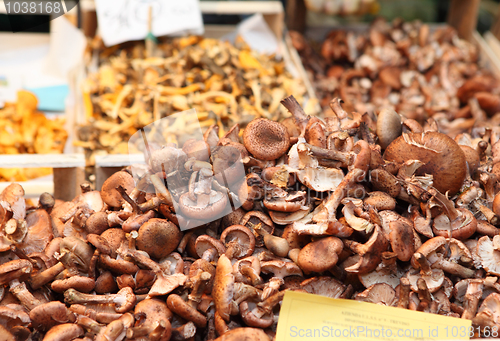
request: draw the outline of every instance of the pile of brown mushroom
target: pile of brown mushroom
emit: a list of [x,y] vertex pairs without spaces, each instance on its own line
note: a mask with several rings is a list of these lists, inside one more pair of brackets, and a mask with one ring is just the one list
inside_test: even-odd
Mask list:
[[[420,125],[415,121],[403,121],[394,111],[383,110],[375,123],[369,116],[345,112],[338,97],[331,101],[331,110],[324,119],[307,116],[292,95],[280,101],[293,116],[281,123],[262,118],[251,121],[240,138],[237,124],[220,139],[215,125],[209,128],[202,141],[191,141],[181,146],[167,145],[151,154],[145,174],[135,179],[127,169],[116,173],[105,182],[100,192],[82,184],[82,193],[71,202],[60,202],[45,194],[40,197],[39,207],[26,207],[22,188],[14,183],[0,194],[1,251],[0,280],[2,285],[0,307],[0,332],[5,340],[271,340],[275,335],[281,302],[287,289],[331,297],[352,299],[437,314],[472,319],[473,326],[500,327],[500,265],[499,229],[500,199],[496,172],[500,147],[496,133],[486,129],[458,135],[455,140],[438,131],[436,124]],[[187,185],[167,189],[163,180],[183,180]],[[242,178],[233,175],[235,165],[242,165],[246,171]],[[179,227],[197,227],[181,232]],[[228,207],[230,213],[218,218]]]
[[[280,100],[286,96],[294,94],[301,104],[306,91],[302,80],[294,77],[287,71],[284,61],[252,50],[243,40],[239,39],[233,44],[219,40],[190,36],[179,38],[167,38],[158,45],[158,57],[147,57],[143,42],[127,43],[108,48],[96,43],[90,51],[97,57],[99,66],[96,72],[89,74],[83,85],[87,121],[79,128],[77,145],[85,149],[91,164],[95,153],[127,154],[128,150],[128,140],[137,130],[171,114],[191,109],[197,110],[200,123],[193,126],[205,129],[214,124],[218,124],[221,131],[226,131],[238,122],[243,129],[252,119],[262,117],[273,120],[281,120],[289,114],[280,106]],[[186,131],[192,122],[181,122]],[[310,102],[311,111],[305,110],[309,113],[314,113],[314,103]]]
[[372,113],[383,108],[389,108],[395,110],[404,117],[417,120],[422,124],[430,117],[442,123],[441,129],[448,131],[471,128],[475,120],[482,120],[500,111],[499,81],[491,72],[478,64],[479,54],[476,46],[466,41],[459,39],[455,30],[448,26],[437,27],[433,30],[426,24],[419,22],[404,22],[398,19],[389,24],[384,19],[377,19],[364,31],[335,30],[329,33],[322,43],[320,51],[316,51],[303,36],[296,32],[291,32],[292,40],[313,83],[323,108],[328,109],[328,104],[332,97],[337,96],[344,99],[346,110]]

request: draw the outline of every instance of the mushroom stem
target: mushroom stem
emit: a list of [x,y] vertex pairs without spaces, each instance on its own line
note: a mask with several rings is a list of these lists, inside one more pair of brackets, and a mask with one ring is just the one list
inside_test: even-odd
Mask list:
[[282,278],[276,277],[272,277],[268,282],[263,290],[261,297],[262,300],[265,300],[273,295],[278,292],[280,287],[284,284],[284,280]]
[[263,237],[264,243],[269,250],[279,257],[287,257],[289,249],[289,245],[286,239],[275,236],[270,233],[262,227],[262,222],[252,226],[254,231],[259,235]]
[[161,199],[169,206],[173,206],[173,200],[172,196],[161,179],[156,175],[152,174],[154,175],[150,175],[150,180],[153,185],[154,186],[156,191],[156,195]]
[[77,315],[76,324],[77,324],[89,331],[95,334],[97,334],[106,326],[103,324],[101,324],[89,317],[81,315]]
[[429,307],[432,301],[432,298],[428,288],[426,282],[423,278],[419,278],[417,281],[418,294],[420,301],[420,302],[417,308],[417,311],[421,311],[425,310],[425,308]]
[[475,316],[478,308],[479,302],[482,296],[483,290],[483,279],[474,279],[470,280],[464,298],[464,311],[461,317],[463,319],[471,319]]
[[188,340],[196,335],[196,327],[194,323],[190,321],[189,322],[178,327],[172,329],[172,333],[171,340],[175,341]]
[[473,201],[472,204],[475,208],[483,214],[490,224],[494,225],[498,225],[499,221],[500,222],[498,217],[491,209],[484,205],[483,205],[477,201]]
[[[454,203],[450,200],[443,194],[434,188],[429,188],[428,191],[440,204],[451,223],[461,217],[461,215],[457,210],[454,205]],[[450,237],[451,235],[451,230],[450,232]]]
[[21,302],[21,304],[29,310],[31,310],[37,306],[41,305],[47,302],[44,302],[35,297],[27,288],[25,283],[20,283],[17,279],[10,282],[10,287],[9,291]]
[[188,296],[188,304],[192,307],[196,309],[206,288],[208,283],[212,277],[209,272],[201,272],[194,277],[192,281],[194,282],[192,291]]
[[72,304],[69,308],[70,311],[78,315],[81,315],[89,317],[100,323],[106,324],[118,319],[122,316],[122,314],[106,312],[100,312],[92,308],[83,305],[77,304]]
[[239,270],[242,274],[250,279],[252,285],[255,286],[262,284],[262,279],[256,271],[252,266],[243,264],[244,265],[241,265]]
[[471,269],[465,267],[457,263],[451,262],[447,260],[440,258],[434,262],[433,265],[436,268],[441,269],[447,273],[459,276],[463,278],[473,278],[475,274],[475,271]]
[[400,308],[407,309],[408,307],[410,291],[411,291],[411,287],[409,279],[405,277],[401,277],[403,278],[400,278],[400,288],[398,304],[397,306]]
[[116,189],[125,201],[130,204],[132,208],[134,213],[138,213],[142,211],[141,210],[137,203],[128,195],[125,188],[121,185],[119,185]]
[[200,258],[208,262],[212,262],[218,255],[218,253],[216,249],[214,248],[208,248],[210,249],[205,250]]
[[430,275],[432,272],[429,261],[427,259],[422,253],[418,252],[416,253],[415,253],[413,257],[414,257],[418,264],[421,272],[422,273],[426,275]]
[[256,313],[254,310],[254,314],[259,318],[260,318],[266,313],[272,313],[273,309],[278,304],[283,300],[286,290],[282,290],[272,295],[266,299],[264,301],[257,304],[260,309],[265,312],[261,316],[260,313]]
[[133,307],[136,302],[136,298],[131,288],[129,287],[123,287],[117,294],[97,295],[85,294],[73,289],[68,289],[64,294],[65,302],[69,304],[97,303],[111,303],[115,304],[115,310],[120,313],[125,312],[129,310]]
[[337,151],[338,150],[332,149],[332,150],[319,147],[306,143],[301,143],[298,147],[299,152],[304,147],[317,158],[324,159],[334,160],[342,162],[346,165],[352,164],[353,155],[349,153],[345,153]]
[[338,118],[340,120],[344,119],[348,117],[348,113],[342,108],[341,103],[343,103],[342,99],[338,97],[336,97],[330,101],[329,105],[331,109],[335,114]]
[[292,115],[295,124],[300,131],[302,136],[304,135],[307,124],[309,120],[309,117],[304,111],[292,94],[284,99],[280,102]]

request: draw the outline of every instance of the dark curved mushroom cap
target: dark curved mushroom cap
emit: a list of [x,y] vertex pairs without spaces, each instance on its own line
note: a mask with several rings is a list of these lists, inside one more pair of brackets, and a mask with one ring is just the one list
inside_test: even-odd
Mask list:
[[466,175],[466,162],[464,153],[458,144],[452,139],[445,134],[434,132],[427,132],[422,134],[411,133],[400,136],[389,145],[385,151],[383,159],[401,164],[409,160],[419,160],[425,164],[416,171],[416,175],[432,174],[434,187],[442,193],[449,191],[451,195],[457,193],[462,185]]
[[139,250],[146,251],[151,257],[158,258],[165,257],[176,249],[182,237],[182,234],[177,226],[168,220],[157,218],[153,218],[141,226],[139,230],[139,235],[136,241],[136,245]]
[[110,206],[115,207],[121,207],[125,201],[121,195],[116,189],[118,186],[122,186],[129,195],[135,187],[135,182],[133,177],[128,172],[124,171],[120,171],[110,176],[103,184],[101,190],[101,196],[103,201]]
[[262,160],[275,160],[287,152],[290,144],[290,138],[287,129],[283,124],[266,119],[260,118],[250,122],[245,129],[243,135],[244,144],[247,150],[255,157]]

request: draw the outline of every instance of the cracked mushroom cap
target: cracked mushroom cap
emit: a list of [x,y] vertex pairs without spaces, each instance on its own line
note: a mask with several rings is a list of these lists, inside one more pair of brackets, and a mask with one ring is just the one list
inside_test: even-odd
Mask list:
[[401,164],[409,160],[419,160],[425,164],[416,171],[416,175],[432,174],[435,187],[442,193],[449,191],[452,196],[459,191],[466,176],[466,162],[464,153],[458,144],[452,139],[445,134],[436,132],[426,132],[421,134],[413,133],[404,133],[390,144],[384,152],[384,160],[391,161]]
[[483,267],[488,273],[500,276],[500,235],[496,235],[492,241],[488,236],[484,236],[479,239],[477,245],[477,253],[481,259],[481,263]]
[[258,159],[266,161],[277,159],[287,152],[290,145],[290,138],[287,129],[283,124],[266,119],[260,118],[250,122],[245,129],[243,135],[243,139],[245,147],[252,155]]
[[116,189],[117,187],[122,186],[129,195],[135,187],[135,182],[133,177],[128,172],[124,171],[119,171],[110,176],[103,184],[101,190],[101,196],[103,201],[110,206],[115,207],[120,207],[126,202],[121,195]]
[[161,258],[166,256],[175,250],[182,238],[182,234],[177,226],[166,219],[154,218],[148,221],[139,228],[139,235],[136,241],[136,245],[138,249],[147,252],[152,257],[157,258]]
[[336,265],[338,259],[338,255],[342,252],[343,244],[339,238],[335,237],[326,237],[310,243],[299,251],[298,260],[298,264],[305,273],[314,272],[322,272],[327,270]]
[[393,306],[397,302],[395,290],[389,285],[385,283],[378,283],[371,286],[362,292],[356,295],[355,300],[359,301],[368,302],[389,306]]
[[304,290],[310,293],[327,297],[335,298],[339,298],[344,291],[345,287],[342,283],[332,277],[324,276],[315,277],[305,280],[301,282],[299,288]]

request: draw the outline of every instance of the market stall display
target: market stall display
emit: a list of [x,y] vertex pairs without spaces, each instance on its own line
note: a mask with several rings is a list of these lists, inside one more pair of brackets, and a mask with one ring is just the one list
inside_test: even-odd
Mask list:
[[242,128],[255,117],[262,117],[274,120],[281,120],[287,116],[286,111],[280,108],[279,101],[287,95],[296,94],[301,104],[307,91],[300,79],[293,78],[287,70],[283,61],[278,60],[274,57],[254,52],[240,39],[235,45],[217,40],[192,36],[183,38],[177,38],[158,45],[162,57],[146,58],[144,44],[136,43],[130,48],[109,48],[99,52],[100,67],[98,72],[89,76],[84,85],[86,110],[89,123],[83,125],[79,130],[78,136],[81,141],[76,143],[90,153],[100,150],[115,154],[126,154],[128,140],[137,130],[173,113],[191,109],[196,109],[203,129],[215,123],[220,123],[221,135],[237,122]]
[[491,117],[496,112],[490,101],[496,102],[498,95],[498,70],[485,68],[478,64],[479,52],[477,46],[458,38],[455,31],[449,27],[442,27],[431,30],[428,25],[417,22],[410,23],[397,20],[390,24],[383,20],[376,20],[367,31],[357,32],[340,29],[330,32],[321,46],[321,51],[314,50],[300,34],[291,33],[297,49],[302,56],[302,60],[314,82],[318,96],[322,99],[322,106],[327,107],[331,94],[340,96],[346,103],[346,107],[361,113],[367,112],[372,113],[383,108],[390,108],[407,118],[415,119],[422,122],[431,117],[442,124],[441,129],[445,129],[454,124],[474,124],[472,118],[481,119],[481,113],[474,109],[480,107]]
[[[97,340],[276,340],[285,294],[293,292],[372,303],[374,307],[422,312],[425,318],[455,318],[472,323],[466,334],[478,338],[497,337],[500,326],[500,185],[500,63],[475,32],[469,32],[476,43],[460,39],[455,28],[413,22],[376,20],[368,26],[334,29],[317,45],[308,38],[314,36],[314,28],[304,36],[292,31],[288,39],[304,65],[320,97],[322,112],[317,113],[315,100],[300,73],[287,70],[289,60],[255,52],[240,36],[232,43],[208,37],[161,38],[158,45],[134,41],[106,48],[97,36],[91,40],[85,58],[88,73],[81,85],[86,122],[78,128],[76,146],[85,148],[87,165],[96,163],[96,184],[82,181],[83,154],[68,163],[66,158],[45,160],[54,170],[55,192],[40,195],[36,204],[26,198],[25,188],[15,182],[0,191],[0,340]],[[0,123],[9,128],[0,132],[0,152],[56,152],[67,137],[55,120],[48,122],[36,112],[36,98],[22,91],[17,104],[0,109]],[[123,168],[123,159],[99,173],[99,162],[108,153],[127,159],[129,166]],[[12,120],[21,128],[16,135],[10,129]],[[332,2],[306,1],[322,8]],[[476,20],[469,18],[461,33]],[[45,161],[34,155],[32,164]],[[363,6],[375,1],[358,1]]]
[[[17,101],[14,103],[7,103],[0,111],[0,124],[3,128],[0,132],[0,154],[58,154],[63,152],[68,135],[64,127],[64,119],[58,118],[53,120],[49,119],[41,112],[37,110],[37,105],[38,101],[34,94],[27,91],[19,91],[17,95]],[[50,168],[0,168],[0,181],[24,181],[53,173]]]
[[[50,195],[42,195],[39,207],[25,208],[22,187],[14,184],[0,194],[3,213],[1,283],[9,287],[2,294],[13,303],[3,308],[9,333],[46,333],[45,340],[59,333],[99,340],[118,330],[132,340],[148,334],[151,340],[187,339],[196,335],[208,340],[248,331],[265,340],[274,336],[280,303],[286,290],[299,290],[330,297],[347,298],[449,316],[468,318],[481,328],[498,326],[492,306],[499,295],[496,243],[499,206],[494,183],[498,142],[494,134],[481,139],[481,151],[460,144],[472,138],[466,132],[454,140],[430,126],[426,131],[416,122],[405,124],[398,116],[386,109],[378,122],[367,121],[367,116],[345,111],[337,97],[331,101],[332,111],[322,120],[306,115],[292,95],[280,101],[294,117],[286,125],[263,118],[251,120],[241,139],[236,128],[221,138],[210,132],[203,139],[206,153],[185,154],[185,148],[168,147],[170,152],[155,153],[149,161],[149,171],[137,182],[125,169],[107,179],[100,193],[82,185],[82,194],[70,202],[55,202]],[[231,168],[217,168],[226,150],[239,152],[236,162],[258,161],[259,167],[247,167],[247,175],[239,180],[238,193],[228,193],[232,200],[242,202],[242,207],[195,230],[179,231],[191,220],[209,219],[208,215],[230,206],[228,202],[217,203],[221,193],[229,190],[218,182],[221,172],[229,176]],[[189,180],[189,186],[172,191],[166,188],[162,179],[168,176],[158,164],[184,163],[178,171],[181,177]],[[400,132],[383,152],[379,143],[387,133],[379,125],[387,121]],[[442,163],[457,165],[453,175],[443,174]],[[471,156],[478,161],[470,173],[466,171]]]

